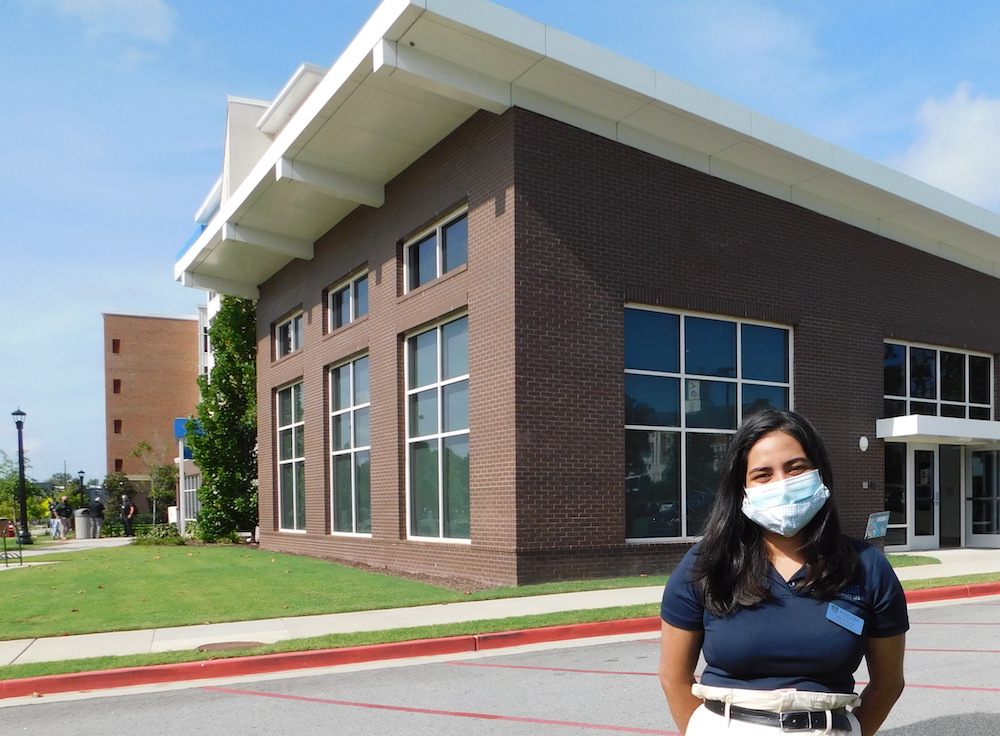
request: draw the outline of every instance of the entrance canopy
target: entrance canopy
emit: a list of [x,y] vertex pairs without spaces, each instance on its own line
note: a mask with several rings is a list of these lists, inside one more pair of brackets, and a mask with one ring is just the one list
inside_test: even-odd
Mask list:
[[1000,442],[1000,422],[921,415],[909,415],[876,420],[876,438],[893,441],[935,444],[951,444],[964,445]]

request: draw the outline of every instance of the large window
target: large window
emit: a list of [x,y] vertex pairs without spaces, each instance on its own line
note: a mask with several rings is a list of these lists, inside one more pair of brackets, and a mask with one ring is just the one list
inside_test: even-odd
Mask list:
[[332,531],[343,533],[371,533],[370,474],[370,419],[369,358],[366,356],[333,368],[329,372],[331,415],[330,419],[332,518]]
[[369,287],[368,274],[364,273],[353,278],[329,290],[328,299],[328,312],[329,318],[328,331],[332,332],[368,314],[368,291]]
[[884,417],[892,417],[917,414],[945,417],[992,420],[993,382],[992,360],[990,356],[961,351],[895,342],[884,342]]
[[299,313],[275,325],[275,343],[276,357],[281,358],[302,348],[303,340],[303,314]]
[[468,220],[466,212],[452,216],[408,242],[405,248],[406,264],[406,282],[408,291],[415,289],[466,263],[468,255]]
[[303,383],[298,383],[278,391],[277,396],[278,475],[279,515],[279,525],[282,530],[305,530],[305,463]]
[[409,337],[406,347],[407,389],[407,434],[409,509],[409,528],[411,536],[462,539],[470,539],[468,317],[462,317]]
[[790,331],[783,327],[635,307],[625,309],[625,388],[626,536],[631,539],[689,537],[700,534],[716,492],[727,443],[743,418],[766,407],[790,408]]

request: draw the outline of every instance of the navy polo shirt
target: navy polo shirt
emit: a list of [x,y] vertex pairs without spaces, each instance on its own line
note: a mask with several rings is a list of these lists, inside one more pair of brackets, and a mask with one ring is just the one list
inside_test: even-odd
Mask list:
[[[699,544],[690,549],[666,584],[661,607],[661,619],[680,629],[704,631],[703,654],[707,664],[701,679],[703,685],[760,690],[791,688],[808,691],[849,693],[854,691],[854,677],[870,637],[891,637],[909,630],[906,603],[901,585],[883,552],[866,543],[851,539],[858,552],[860,564],[855,580],[832,601],[824,602],[796,590],[807,577],[803,568],[787,582],[771,566],[769,584],[774,599],[718,619],[704,608],[700,586],[692,583],[691,574]],[[827,618],[830,602],[863,620],[863,629],[859,635]]]

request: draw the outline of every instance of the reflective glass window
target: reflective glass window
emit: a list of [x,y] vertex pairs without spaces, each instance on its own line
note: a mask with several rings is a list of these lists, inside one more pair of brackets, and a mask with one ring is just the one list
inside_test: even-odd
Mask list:
[[941,351],[940,356],[941,384],[941,399],[945,401],[955,401],[962,402],[966,401],[966,358],[965,354]]
[[625,375],[626,424],[650,426],[680,426],[680,378],[630,373]]
[[742,339],[741,346],[742,378],[746,380],[759,380],[779,382],[788,382],[788,347],[789,333],[785,329],[753,324],[744,324],[741,331]]
[[931,349],[911,347],[909,367],[910,379],[910,394],[911,398],[933,399],[937,398],[937,351]]
[[626,470],[626,534],[631,540],[699,536],[717,486],[720,458],[730,437],[743,418],[766,407],[790,408],[791,331],[782,327],[633,307],[624,312],[625,348],[624,398]]
[[627,369],[646,370],[676,373],[680,370],[679,336],[680,330],[680,319],[679,315],[638,309],[626,309],[624,325],[625,339],[625,365]]
[[691,379],[685,379],[685,410],[687,427],[702,428],[735,429],[737,425],[737,387],[736,383]]
[[407,401],[408,424],[407,429],[408,446],[409,530],[411,535],[455,539],[470,539],[469,438],[469,387],[468,318],[461,317],[408,338],[408,373],[410,377]]
[[969,402],[988,405],[991,401],[992,367],[990,359],[982,356],[969,356]]
[[682,534],[681,520],[680,473],[681,464],[680,449],[680,432],[668,432],[644,430],[625,430],[626,481],[626,536],[630,538],[643,538],[676,537]]
[[905,346],[891,343],[884,343],[884,367],[883,371],[884,383],[884,394],[888,396],[906,396],[906,390],[905,365],[906,350]]
[[688,317],[685,321],[685,373],[692,374],[725,377],[736,377],[736,323],[708,318]]

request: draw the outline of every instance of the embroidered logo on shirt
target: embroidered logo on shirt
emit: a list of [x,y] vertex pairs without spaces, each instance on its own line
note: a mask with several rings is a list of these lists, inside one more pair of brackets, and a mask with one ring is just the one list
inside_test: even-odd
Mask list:
[[838,593],[838,598],[859,602],[863,600],[859,585],[853,585]]

